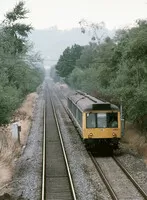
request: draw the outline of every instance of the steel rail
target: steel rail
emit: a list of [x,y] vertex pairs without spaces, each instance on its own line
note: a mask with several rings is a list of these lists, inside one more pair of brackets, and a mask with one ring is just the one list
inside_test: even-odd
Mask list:
[[147,194],[145,192],[138,184],[128,171],[121,163],[115,156],[111,157],[114,159],[117,164],[122,170],[133,184],[139,192],[144,198],[145,199],[147,199]]
[[72,193],[73,197],[74,200],[77,200],[76,193],[75,191],[73,182],[71,173],[70,168],[69,166],[67,157],[65,149],[63,140],[61,132],[60,127],[57,116],[54,104],[53,105],[53,101],[51,97],[50,96],[52,106],[55,119],[59,135],[62,149],[66,165],[67,170],[70,183]]
[[[145,192],[138,184],[135,180],[125,168],[126,167],[123,167],[120,161],[114,156],[112,157],[118,165],[126,175],[133,184],[135,187],[143,197],[145,199],[147,199],[147,194]],[[103,172],[101,169],[101,168],[90,152],[88,152],[94,164],[98,170],[101,177],[104,181],[106,185],[106,187],[108,182],[108,186],[107,188],[111,195],[113,199],[119,200],[118,199],[118,198],[115,193],[108,181]],[[60,98],[60,100],[61,102],[68,115],[69,115],[67,109],[61,100]],[[61,91],[60,93],[63,97],[63,98],[67,99],[63,94]],[[104,176],[104,180],[103,178]],[[112,191],[112,195],[111,193]],[[110,188],[112,189],[109,189]]]
[[[88,152],[90,157],[96,168],[101,177],[105,184],[107,189],[108,189],[109,192],[113,200],[119,200],[110,184],[107,179],[102,170],[100,166],[96,161],[92,155],[91,152]],[[64,108],[68,115],[69,115],[69,114],[67,109],[61,100],[60,98],[60,100]],[[60,94],[66,99],[67,99],[61,92]]]
[[[110,184],[107,179],[102,170],[100,166],[96,161],[92,155],[91,152],[88,152],[92,161],[94,164],[97,170],[105,184],[107,189],[108,189],[109,192],[113,200],[119,200]],[[68,115],[69,115],[68,112],[67,108],[65,106],[61,100],[62,99],[59,99],[61,102],[64,108]],[[66,99],[63,94],[61,95]]]
[[46,134],[45,129],[46,131],[45,120],[46,116],[45,111],[45,103],[44,101],[43,115],[44,124],[43,135],[43,155],[42,164],[43,162],[42,167],[42,198],[40,199],[44,200],[45,196],[45,162],[46,162],[45,158],[46,150],[45,152],[46,141],[45,140]]
[[106,186],[106,187],[108,190],[113,200],[119,200],[116,194],[110,184],[108,180],[105,175],[100,166],[91,153],[92,152],[88,152],[92,161],[94,164],[96,168],[99,173],[99,174],[104,182]]

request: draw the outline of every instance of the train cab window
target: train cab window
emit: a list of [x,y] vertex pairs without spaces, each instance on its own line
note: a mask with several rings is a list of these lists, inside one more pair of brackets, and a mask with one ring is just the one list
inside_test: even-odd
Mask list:
[[87,128],[96,128],[96,115],[92,113],[87,113],[86,115],[87,121],[86,125],[87,123]]
[[107,124],[108,128],[118,128],[118,120],[117,113],[107,113]]
[[86,127],[89,128],[118,128],[118,114],[116,113],[87,113],[86,116],[87,120],[87,124]]
[[97,127],[100,128],[106,128],[107,126],[107,114],[105,113],[98,113],[97,116]]

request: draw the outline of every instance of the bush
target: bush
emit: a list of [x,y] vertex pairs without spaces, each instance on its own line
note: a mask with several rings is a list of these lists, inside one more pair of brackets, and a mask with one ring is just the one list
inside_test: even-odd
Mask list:
[[0,98],[0,122],[1,124],[8,123],[11,115],[13,112],[17,107],[20,102],[21,102],[20,93],[17,89],[11,86],[8,86],[4,87],[0,85],[0,95],[1,93]]

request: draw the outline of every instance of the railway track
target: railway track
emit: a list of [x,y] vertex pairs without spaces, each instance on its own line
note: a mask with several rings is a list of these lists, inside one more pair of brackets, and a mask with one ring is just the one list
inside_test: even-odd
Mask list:
[[[144,191],[134,179],[128,171],[117,158],[118,157],[112,156],[114,157],[111,157],[113,161],[114,161],[124,174],[129,180],[134,188],[134,192],[136,188],[135,196],[136,195],[138,195],[132,198],[137,200],[140,199],[147,199],[147,195]],[[96,159],[91,153],[90,151],[89,154],[96,168],[105,184],[113,200],[123,199],[122,198],[118,196],[120,195],[118,195],[116,190],[113,187],[111,183],[108,179],[106,174],[103,171],[101,167]],[[61,99],[66,99],[66,97],[64,97],[64,95],[60,93],[60,97],[59,99],[62,104],[64,108],[67,113],[68,114],[66,106],[64,104]],[[124,193],[125,195],[125,191],[124,189]],[[132,196],[134,195],[132,194],[131,194]],[[124,199],[126,199],[125,197]],[[59,96],[59,93],[58,94]]]
[[[51,90],[50,92],[48,88],[45,93],[45,99],[44,120],[44,132],[43,153],[43,164],[42,185],[42,200],[48,200],[52,199],[61,200],[77,200],[76,195],[69,166],[64,145],[61,134],[60,128],[56,114],[55,105],[54,107],[53,101],[51,97]],[[47,84],[46,89],[48,86]]]
[[129,179],[133,184],[139,192],[144,198],[145,199],[147,199],[147,194],[145,192],[136,181],[131,175],[129,172],[122,164],[117,158],[118,157],[113,156],[113,158],[117,164],[122,170]]
[[[122,199],[121,194],[122,192],[123,196],[127,195],[124,198],[125,199],[136,199],[134,200],[142,199],[147,199],[147,195],[139,185],[134,179],[128,171],[122,164],[115,156],[107,158],[100,158],[96,157],[90,152],[89,153],[89,154],[95,166],[98,171],[108,190],[113,200],[117,200]],[[115,167],[116,171],[114,171],[114,166],[113,162],[118,166],[119,170],[119,176],[118,176],[117,171],[117,167]],[[122,177],[124,176],[128,179],[127,182],[123,177],[122,180],[119,180],[120,177]],[[121,192],[119,191],[118,192],[119,184],[121,187]],[[131,190],[135,192],[131,194],[130,195]],[[108,172],[110,175],[112,171],[113,174],[110,176],[109,174],[108,176]],[[112,162],[112,164],[108,164],[108,162]],[[134,186],[134,189],[133,190],[129,188],[133,188]],[[127,183],[128,184],[123,183],[126,181]],[[124,175],[122,174],[123,172],[124,174]],[[127,192],[128,189],[128,194]],[[113,164],[113,166],[111,165]],[[116,175],[116,179],[115,177]],[[118,177],[118,181],[117,178]],[[130,193],[129,191],[130,189]],[[107,159],[107,162],[106,160]]]

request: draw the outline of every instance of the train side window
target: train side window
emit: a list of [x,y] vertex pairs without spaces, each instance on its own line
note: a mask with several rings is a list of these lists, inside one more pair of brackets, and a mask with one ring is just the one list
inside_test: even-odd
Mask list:
[[81,128],[82,126],[82,113],[83,112],[79,111],[79,119],[80,123],[79,121]]
[[100,128],[106,128],[107,126],[107,120],[106,113],[98,113],[97,116],[97,127]]
[[77,107],[76,114],[76,118],[79,124],[79,109]]
[[72,104],[71,100],[68,99],[68,106],[71,111],[72,108]]
[[71,103],[71,111],[73,114],[73,103]]
[[87,113],[86,116],[86,120],[87,118],[86,123],[86,127],[89,128],[96,128],[96,114],[91,113]]
[[80,126],[82,126],[82,115],[81,111],[77,108],[76,118]]
[[78,112],[78,108],[76,108],[76,118],[79,123]]
[[76,116],[76,107],[73,103],[73,114],[75,118]]

